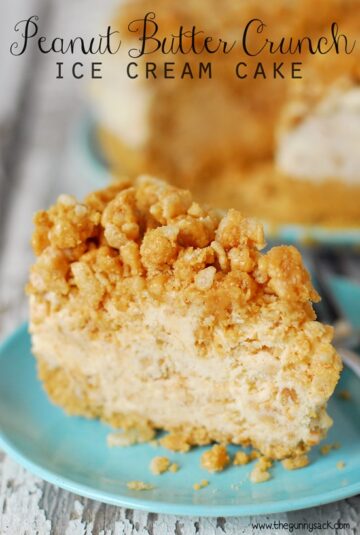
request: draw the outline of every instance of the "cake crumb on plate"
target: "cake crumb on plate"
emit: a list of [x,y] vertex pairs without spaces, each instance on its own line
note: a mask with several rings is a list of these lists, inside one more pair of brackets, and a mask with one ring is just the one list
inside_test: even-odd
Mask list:
[[239,451],[237,452],[236,453],[233,461],[233,465],[238,466],[240,466],[248,464],[251,460],[251,456],[242,451]]
[[179,469],[180,468],[178,464],[176,463],[172,463],[169,468],[168,471],[173,472],[171,473],[176,473]]
[[199,483],[195,483],[193,486],[194,490],[196,490],[196,491],[206,487],[209,485],[209,481],[207,480],[201,480],[201,482]]
[[159,475],[165,472],[169,469],[170,465],[170,461],[167,457],[161,456],[156,456],[151,460],[150,467],[151,472],[155,475]]
[[172,451],[178,452],[185,453],[189,451],[191,446],[190,445],[183,434],[173,432],[175,433],[170,433],[160,439],[160,445]]
[[307,466],[309,463],[309,459],[307,455],[300,455],[300,456],[283,460],[282,463],[283,467],[287,470],[293,470],[301,468]]
[[332,448],[331,444],[326,444],[320,447],[320,453],[323,455],[328,455],[330,452]]
[[141,425],[143,426],[129,428],[122,431],[109,433],[107,436],[107,443],[109,447],[127,447],[135,444],[148,442],[154,438],[155,433],[154,429],[147,425]]
[[269,470],[273,464],[271,460],[266,457],[260,457],[258,461],[255,465],[249,476],[252,483],[257,483],[264,482],[270,479],[271,477]]
[[324,445],[320,447],[320,453],[323,455],[327,455],[331,452],[330,451],[339,449],[341,446],[339,442],[335,442],[331,444],[324,444]]
[[146,483],[142,481],[129,481],[127,484],[128,489],[132,490],[141,491],[146,490],[150,490],[154,488],[154,486],[150,484]]
[[222,471],[229,464],[230,460],[227,450],[225,446],[220,444],[215,444],[212,448],[203,453],[201,457],[201,466],[210,472]]

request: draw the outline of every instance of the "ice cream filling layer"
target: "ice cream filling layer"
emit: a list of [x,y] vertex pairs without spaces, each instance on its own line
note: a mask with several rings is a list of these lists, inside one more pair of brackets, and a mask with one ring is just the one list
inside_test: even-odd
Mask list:
[[333,92],[320,102],[315,109],[293,128],[287,131],[280,137],[276,160],[281,171],[299,179],[310,179],[314,181],[324,181],[330,179],[339,179],[350,184],[360,184],[360,88],[356,87],[340,92]]

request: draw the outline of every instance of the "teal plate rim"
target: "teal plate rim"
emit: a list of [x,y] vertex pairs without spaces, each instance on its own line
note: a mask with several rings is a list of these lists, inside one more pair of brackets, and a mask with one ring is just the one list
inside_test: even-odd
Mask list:
[[[122,495],[100,490],[67,477],[63,476],[44,467],[28,458],[21,450],[14,445],[0,429],[0,447],[13,459],[33,474],[50,483],[81,496],[116,506],[162,514],[205,517],[221,517],[260,515],[293,511],[323,505],[353,496],[360,493],[360,481],[339,489],[331,490],[317,494],[299,498],[295,501],[287,499],[262,503],[248,504],[244,506],[236,504],[213,506],[215,505],[169,503],[163,503],[159,501],[145,500]],[[28,332],[28,324],[24,323],[2,342],[0,344],[0,362],[9,347],[17,342],[19,338]]]

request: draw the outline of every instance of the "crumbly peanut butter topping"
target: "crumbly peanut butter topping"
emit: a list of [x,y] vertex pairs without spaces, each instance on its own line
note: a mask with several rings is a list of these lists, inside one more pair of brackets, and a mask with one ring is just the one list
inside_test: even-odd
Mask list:
[[224,215],[208,207],[200,206],[192,200],[190,192],[176,188],[154,178],[142,176],[133,183],[123,181],[90,195],[81,204],[69,195],[62,195],[49,210],[38,212],[35,217],[35,229],[32,241],[34,251],[38,258],[31,270],[28,292],[36,296],[38,306],[32,321],[40,321],[48,314],[60,310],[65,303],[81,311],[77,317],[84,324],[92,323],[93,336],[103,322],[112,328],[111,321],[116,321],[115,311],[124,311],[139,298],[162,302],[168,299],[175,300],[179,308],[198,303],[202,305],[208,319],[207,332],[198,332],[200,350],[203,342],[211,333],[211,321],[247,307],[255,315],[262,305],[273,307],[278,303],[290,319],[290,312],[306,319],[315,317],[308,301],[318,299],[297,250],[293,247],[275,247],[265,254],[260,253],[265,244],[262,224],[231,209]]

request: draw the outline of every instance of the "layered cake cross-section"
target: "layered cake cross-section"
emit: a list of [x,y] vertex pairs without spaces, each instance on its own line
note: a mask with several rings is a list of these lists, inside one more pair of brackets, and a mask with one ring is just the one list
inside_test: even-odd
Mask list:
[[337,383],[341,367],[340,359],[331,343],[333,329],[318,322],[310,302],[319,300],[295,247],[280,246],[261,253],[265,245],[262,224],[233,210],[223,213],[193,202],[191,194],[148,176],[142,176],[133,182],[123,181],[90,195],[80,204],[72,196],[62,195],[49,210],[36,213],[33,246],[37,259],[31,270],[28,286],[33,352],[37,360],[39,375],[51,399],[69,413],[99,418],[125,429],[160,429],[170,431],[172,438],[190,446],[217,442],[251,445],[273,459],[298,456],[319,442],[332,423],[325,406]]

